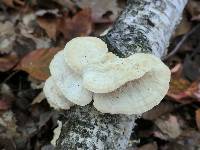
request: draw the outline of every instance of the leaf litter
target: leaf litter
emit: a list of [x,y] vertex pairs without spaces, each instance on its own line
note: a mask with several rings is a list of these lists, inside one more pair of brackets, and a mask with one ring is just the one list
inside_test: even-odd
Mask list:
[[[57,121],[61,112],[57,112],[51,109],[45,100],[42,90],[44,80],[48,78],[49,74],[48,66],[55,53],[63,49],[67,41],[75,37],[80,36],[94,35],[98,36],[102,31],[111,26],[125,5],[125,0],[114,0],[110,1],[104,0],[96,0],[92,1],[86,0],[81,1],[77,0],[70,1],[66,0],[49,0],[41,1],[33,0],[29,1],[23,0],[1,0],[0,5],[0,86],[0,149],[41,149],[43,150],[55,148],[50,143],[54,135],[53,131],[57,126]],[[137,145],[139,150],[155,149],[175,149],[188,150],[200,147],[200,83],[200,35],[200,21],[200,8],[199,1],[195,0],[190,0],[185,10],[182,21],[172,38],[169,48],[170,57],[164,61],[171,68],[172,76],[170,84],[170,89],[167,95],[159,105],[153,109],[143,114],[142,118],[136,121],[137,125],[131,137],[130,142]],[[129,149],[134,149],[130,143]],[[179,43],[177,51],[175,48]],[[183,41],[184,36],[188,37]]]

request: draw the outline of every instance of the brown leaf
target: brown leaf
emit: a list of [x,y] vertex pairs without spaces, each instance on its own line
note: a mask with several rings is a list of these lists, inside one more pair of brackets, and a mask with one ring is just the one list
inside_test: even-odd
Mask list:
[[197,81],[193,82],[189,88],[188,87],[187,91],[185,91],[187,95],[192,96],[190,97],[198,98],[199,88],[199,82],[195,82]]
[[158,150],[158,148],[157,143],[153,142],[155,143],[149,143],[142,146],[137,149],[138,150]]
[[15,99],[14,95],[11,90],[9,86],[6,84],[4,83],[0,85],[0,110],[7,110],[11,107],[12,103]]
[[195,112],[195,114],[196,124],[199,130],[200,130],[200,109],[197,109]]
[[0,71],[4,72],[9,70],[14,67],[17,63],[18,62],[18,58],[16,54],[15,53],[11,53],[2,57],[0,57]]
[[181,134],[181,130],[177,117],[172,115],[168,115],[170,116],[166,118],[158,118],[155,122],[155,123],[162,132],[163,133],[167,135],[168,137],[173,139],[177,137]]
[[79,7],[83,9],[87,8],[91,8],[92,12],[92,20],[95,22],[100,23],[107,22],[111,22],[115,20],[118,15],[118,14],[120,11],[121,10],[118,5],[118,1],[116,0],[110,0],[112,1],[106,0],[93,0],[91,3],[91,0],[85,0],[79,1],[81,0],[75,0],[75,2]]
[[38,23],[40,27],[44,29],[50,38],[55,39],[56,37],[57,23],[57,19],[46,19],[42,17],[38,17],[37,20]]
[[63,35],[67,41],[75,37],[80,36],[84,36],[88,35],[92,32],[92,28],[91,11],[88,9],[86,9],[79,12],[72,18],[66,17],[65,15],[59,18],[54,16],[54,17],[50,19],[43,16],[44,17],[39,17],[38,16],[37,21],[40,27],[44,29],[50,38],[55,39],[56,39],[56,37],[59,33],[63,34]]
[[92,27],[91,12],[88,8],[77,13],[72,19],[66,18],[64,17],[60,19],[57,28],[58,32],[62,33],[67,41],[73,38],[78,36],[82,36],[89,35],[92,31]]
[[8,110],[10,107],[10,102],[6,101],[5,99],[1,99],[0,102],[0,110]]
[[166,145],[162,148],[160,149],[167,150],[193,150],[198,149],[198,148],[200,144],[200,136],[199,132],[193,129],[188,129],[184,130],[180,136],[175,140],[170,141],[169,143],[165,144]]
[[[200,101],[200,85],[198,80],[199,78],[199,61],[200,56],[196,55],[195,54],[194,59],[188,56],[185,58],[184,63],[184,64],[179,63],[174,66],[175,67],[171,69],[172,77],[171,75],[170,87],[167,95],[177,102],[184,103],[182,104],[190,103],[196,100]],[[190,81],[184,78],[183,77],[183,76],[188,78]],[[194,82],[189,82],[192,81]]]
[[188,19],[186,14],[184,11],[182,19],[176,30],[175,35],[175,36],[179,36],[184,34],[190,31],[191,29],[191,23]]
[[199,8],[200,4],[200,1],[192,0],[190,0],[187,6],[187,9],[192,17],[192,20],[198,20],[198,19],[200,15],[200,6]]
[[184,98],[189,97],[190,96],[186,93],[187,89],[191,86],[191,83],[188,81],[184,79],[180,78],[172,78],[170,82],[170,86],[169,90],[167,94],[169,97],[174,98],[172,99],[178,102],[185,103],[185,101],[180,101]]
[[200,83],[197,81],[193,81],[195,82],[191,83],[187,80],[182,78],[172,78],[170,82],[170,86],[169,90],[167,94],[170,97],[174,99],[171,99],[177,101],[175,102],[184,103],[182,104],[190,103],[196,101],[200,101]]
[[46,80],[49,76],[49,64],[53,57],[61,48],[56,47],[56,48],[38,49],[34,51],[31,52],[24,57],[20,62],[16,68],[16,69],[25,71],[31,75],[33,77],[40,80]]
[[7,110],[11,107],[12,103],[15,99],[14,95],[11,90],[9,86],[8,85],[3,83],[3,84],[0,85],[0,110]]
[[2,0],[4,4],[10,7],[14,7],[13,0]]
[[24,6],[25,4],[25,0],[3,0],[3,2],[6,6],[11,7],[15,8],[14,7]]

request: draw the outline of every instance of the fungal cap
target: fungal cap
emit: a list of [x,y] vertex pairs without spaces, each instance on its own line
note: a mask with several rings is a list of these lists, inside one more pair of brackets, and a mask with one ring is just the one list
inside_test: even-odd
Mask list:
[[71,69],[72,69],[77,73],[81,73],[81,72],[86,65],[91,64],[102,61],[105,59],[105,55],[107,54],[108,50],[107,45],[101,39],[94,37],[78,37],[73,39],[67,43],[64,49],[64,55],[66,63],[68,64]]
[[70,107],[74,104],[71,102],[63,96],[63,95],[59,90],[57,86],[56,86],[52,77],[50,77],[46,80],[43,90],[45,95],[50,106],[54,108],[59,110],[60,109],[70,109]]
[[[105,70],[101,68],[101,70],[96,69],[95,72],[98,76],[97,78],[101,78],[101,82],[105,83],[94,82],[95,88],[91,91],[98,91],[99,93],[95,93],[93,97],[94,101],[94,107],[103,113],[120,114],[140,114],[145,112],[149,110],[160,103],[161,100],[163,99],[167,92],[169,87],[170,75],[171,74],[169,68],[158,58],[150,54],[134,54],[135,56],[130,57],[131,60],[126,59],[130,62],[131,66],[127,68],[128,63],[124,66],[126,69],[120,67],[117,69],[112,69],[107,71],[107,66],[105,66]],[[133,62],[137,60],[136,56],[141,58],[141,60],[138,59],[138,62],[143,62],[140,64],[138,69],[134,67]],[[99,76],[99,75],[102,70],[105,73],[104,76]],[[132,65],[134,70],[130,70]],[[115,86],[110,86],[110,84],[115,84]],[[109,91],[112,90],[112,92],[106,92],[105,90]],[[102,87],[98,84],[105,85]],[[144,57],[145,61],[141,61]],[[100,93],[100,92],[102,91],[106,93]],[[110,72],[107,75],[106,72]],[[110,78],[110,81],[107,79]],[[136,72],[134,75],[134,71]],[[128,77],[133,77],[131,78]],[[125,79],[122,78],[127,78]]]
[[85,87],[89,90],[95,93],[106,93],[111,92],[115,90],[126,83],[126,82],[131,81],[135,79],[137,79],[141,77],[147,72],[151,70],[153,65],[157,63],[161,63],[161,61],[153,55],[141,53],[134,54],[127,58],[120,58],[111,53],[109,53],[105,62],[96,64],[89,65],[85,70],[83,76],[83,81],[84,87]]
[[55,55],[50,64],[50,72],[55,82],[55,83],[65,97],[71,102],[81,106],[85,106],[86,105],[92,101],[92,92],[89,91],[83,87],[82,80],[80,75],[75,73],[67,64],[64,59],[63,51],[60,51]]

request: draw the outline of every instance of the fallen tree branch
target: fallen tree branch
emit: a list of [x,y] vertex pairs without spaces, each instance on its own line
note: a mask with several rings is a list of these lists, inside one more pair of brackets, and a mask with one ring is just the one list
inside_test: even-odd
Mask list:
[[[113,27],[105,36],[101,37],[108,45],[110,51],[121,57],[127,57],[134,53],[142,52],[145,53],[151,53],[160,58],[166,55],[166,49],[168,45],[170,37],[174,30],[176,25],[179,23],[183,9],[188,0],[128,0],[127,6],[118,18]],[[122,150],[127,148],[132,129],[135,125],[135,119],[139,116],[133,115],[117,115],[103,114],[98,111],[91,105],[89,105],[82,107],[76,106],[65,112],[65,118],[62,120],[63,124],[60,136],[57,142],[56,150],[64,150],[81,149],[88,150],[101,149],[99,150],[108,149]]]

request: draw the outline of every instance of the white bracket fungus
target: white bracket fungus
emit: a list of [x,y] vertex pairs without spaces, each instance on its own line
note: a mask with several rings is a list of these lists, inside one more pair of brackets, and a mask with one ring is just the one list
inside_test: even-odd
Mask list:
[[140,114],[151,109],[160,102],[168,91],[170,78],[170,69],[158,58],[151,54],[137,53],[132,55],[127,58],[121,58],[109,52],[105,43],[101,39],[93,37],[78,37],[67,43],[63,51],[58,52],[50,63],[50,67],[51,77],[45,82],[44,92],[50,105],[51,106],[57,109],[69,109],[74,104],[83,106],[89,104],[93,99],[95,108],[103,113],[120,114]]
[[107,52],[108,52],[107,45],[103,41],[98,38],[92,37],[78,37],[73,39],[67,43],[64,49],[64,58],[69,67],[74,71],[79,74],[80,74],[84,67],[87,67],[88,64],[98,63],[104,60],[105,60]]
[[[91,92],[84,88],[82,84],[82,80],[81,75],[78,74],[73,71],[68,65],[65,61],[64,56],[64,51],[59,51],[54,57],[49,66],[51,75],[60,91],[65,97],[73,103],[83,106],[86,105],[92,101],[92,92]],[[56,98],[55,101],[57,101]]]
[[61,93],[59,89],[54,83],[54,81],[52,77],[49,77],[46,81],[43,89],[47,99],[50,106],[55,108],[56,109],[69,109],[73,104],[73,103],[64,97],[62,93]]

